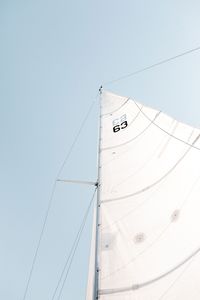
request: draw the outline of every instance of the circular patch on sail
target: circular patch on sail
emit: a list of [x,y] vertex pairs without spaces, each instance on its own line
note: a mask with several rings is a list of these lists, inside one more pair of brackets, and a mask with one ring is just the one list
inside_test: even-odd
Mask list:
[[178,209],[174,211],[171,216],[171,220],[172,222],[176,222],[178,219],[180,215],[180,209],[179,211]]
[[138,233],[134,238],[134,242],[137,244],[139,244],[143,242],[144,242],[145,238],[145,234],[143,233]]

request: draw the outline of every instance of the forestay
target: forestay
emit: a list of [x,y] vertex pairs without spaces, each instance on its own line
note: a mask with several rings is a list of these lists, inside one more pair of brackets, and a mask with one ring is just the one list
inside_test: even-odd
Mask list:
[[115,95],[109,92],[103,91],[101,97],[102,112],[101,117],[100,166],[101,170],[99,179],[101,208],[100,213],[99,240],[98,254],[99,262],[99,299],[104,300],[116,299],[121,300],[135,299],[140,300],[158,300],[163,299],[200,300],[200,175],[200,130],[191,127],[175,120],[161,112],[142,105],[132,99]]

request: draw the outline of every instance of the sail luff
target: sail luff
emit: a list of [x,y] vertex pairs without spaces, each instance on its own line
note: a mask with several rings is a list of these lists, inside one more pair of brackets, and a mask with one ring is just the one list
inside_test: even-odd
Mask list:
[[100,217],[101,203],[100,205],[101,199],[101,152],[102,132],[102,86],[99,90],[99,134],[98,153],[98,178],[97,183],[98,181],[97,194],[97,198],[96,217],[96,238],[95,257],[95,279],[94,296],[94,300],[99,299],[99,285],[100,265],[100,228],[101,224]]
[[97,183],[95,184],[97,187],[97,197],[96,204],[94,208],[93,223],[92,237],[91,244],[90,259],[88,277],[87,291],[86,296],[86,300],[94,300],[99,299],[99,270],[100,260],[99,262],[100,254],[100,209],[101,187],[101,132],[102,128],[101,121],[101,101],[102,97],[101,96],[101,87],[99,91],[100,92],[99,97],[99,132],[97,158],[97,169],[98,174]]

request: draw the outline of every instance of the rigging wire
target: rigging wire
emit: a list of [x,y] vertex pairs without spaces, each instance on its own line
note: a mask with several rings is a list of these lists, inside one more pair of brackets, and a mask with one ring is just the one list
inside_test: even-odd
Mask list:
[[145,67],[137,70],[126,75],[124,75],[120,77],[104,83],[103,86],[112,84],[125,79],[133,76],[148,70],[169,62],[177,59],[181,57],[192,53],[200,50],[200,46],[191,49],[174,56],[168,58],[160,61],[151,65]]
[[[67,279],[69,272],[71,268],[72,263],[78,247],[80,239],[86,223],[88,215],[92,205],[97,189],[96,187],[92,195],[92,197],[84,215],[83,219],[76,236],[75,239],[65,263],[58,281],[57,285],[55,289],[52,297],[51,300],[54,300],[60,284],[61,284],[62,280],[63,279],[63,282],[58,296],[57,300],[59,300],[62,294],[63,289]],[[66,273],[64,279],[63,278],[64,275],[65,271],[66,271]],[[68,265],[68,269],[67,267]],[[67,269],[67,272],[66,270]]]
[[25,300],[27,295],[31,280],[36,262],[38,255],[39,250],[44,233],[46,226],[47,221],[52,204],[56,188],[57,181],[66,163],[70,157],[71,154],[81,133],[90,114],[97,100],[98,94],[96,96],[89,107],[89,108],[85,116],[73,141],[61,165],[54,181],[51,193],[47,207],[43,222],[42,227],[37,244],[34,254],[30,270],[22,299]]

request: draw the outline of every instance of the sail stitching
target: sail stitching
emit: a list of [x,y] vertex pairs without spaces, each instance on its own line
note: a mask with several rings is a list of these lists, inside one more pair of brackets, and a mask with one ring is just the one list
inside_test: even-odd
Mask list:
[[158,300],[162,300],[168,293],[173,287],[177,282],[184,274],[193,262],[195,258],[194,256],[188,263],[182,271],[170,285],[161,296],[160,296]]
[[191,144],[185,153],[179,159],[171,169],[166,172],[163,176],[153,183],[143,188],[142,189],[130,194],[123,196],[114,198],[110,198],[102,200],[101,202],[104,203],[109,203],[109,202],[121,200],[135,196],[141,193],[145,192],[153,187],[159,183],[169,175],[179,164],[185,157],[192,148],[192,146],[193,144],[194,145],[199,138],[200,136],[200,134],[196,137],[192,145]]
[[136,115],[129,124],[130,127],[135,121],[136,121],[140,114],[144,106],[141,106],[140,110],[138,111]]
[[178,274],[178,275],[175,279],[165,291],[159,298],[158,300],[162,300],[169,292],[175,285],[176,284],[179,279],[180,281],[180,279],[184,274],[188,268],[189,268],[192,263],[194,258],[193,259],[192,258],[190,262],[188,262],[188,263],[180,274]]
[[[158,156],[158,158],[162,158],[161,157],[166,150],[166,149],[168,146],[172,138],[171,136],[168,136],[168,138],[165,144],[161,150]],[[178,121],[174,120],[175,122],[175,124],[171,134],[174,135],[175,132],[179,124]]]
[[[163,128],[159,126],[159,125],[154,122],[156,120],[152,120],[143,112],[145,111],[141,111],[141,112],[148,120],[152,122],[153,126],[154,125],[161,130],[170,136],[179,141],[185,144],[190,146],[195,149],[200,150],[200,148],[194,145],[194,143],[191,144],[175,136],[167,131]],[[133,100],[136,105],[138,106],[138,104]]]
[[152,284],[164,278],[172,273],[184,265],[194,257],[200,252],[200,247],[198,247],[198,248],[182,261],[179,263],[174,267],[162,274],[156,277],[145,282],[140,283],[125,287],[119,288],[103,289],[99,291],[99,294],[102,295],[112,294],[121,293],[128,291],[132,291],[140,289],[144,287]]

